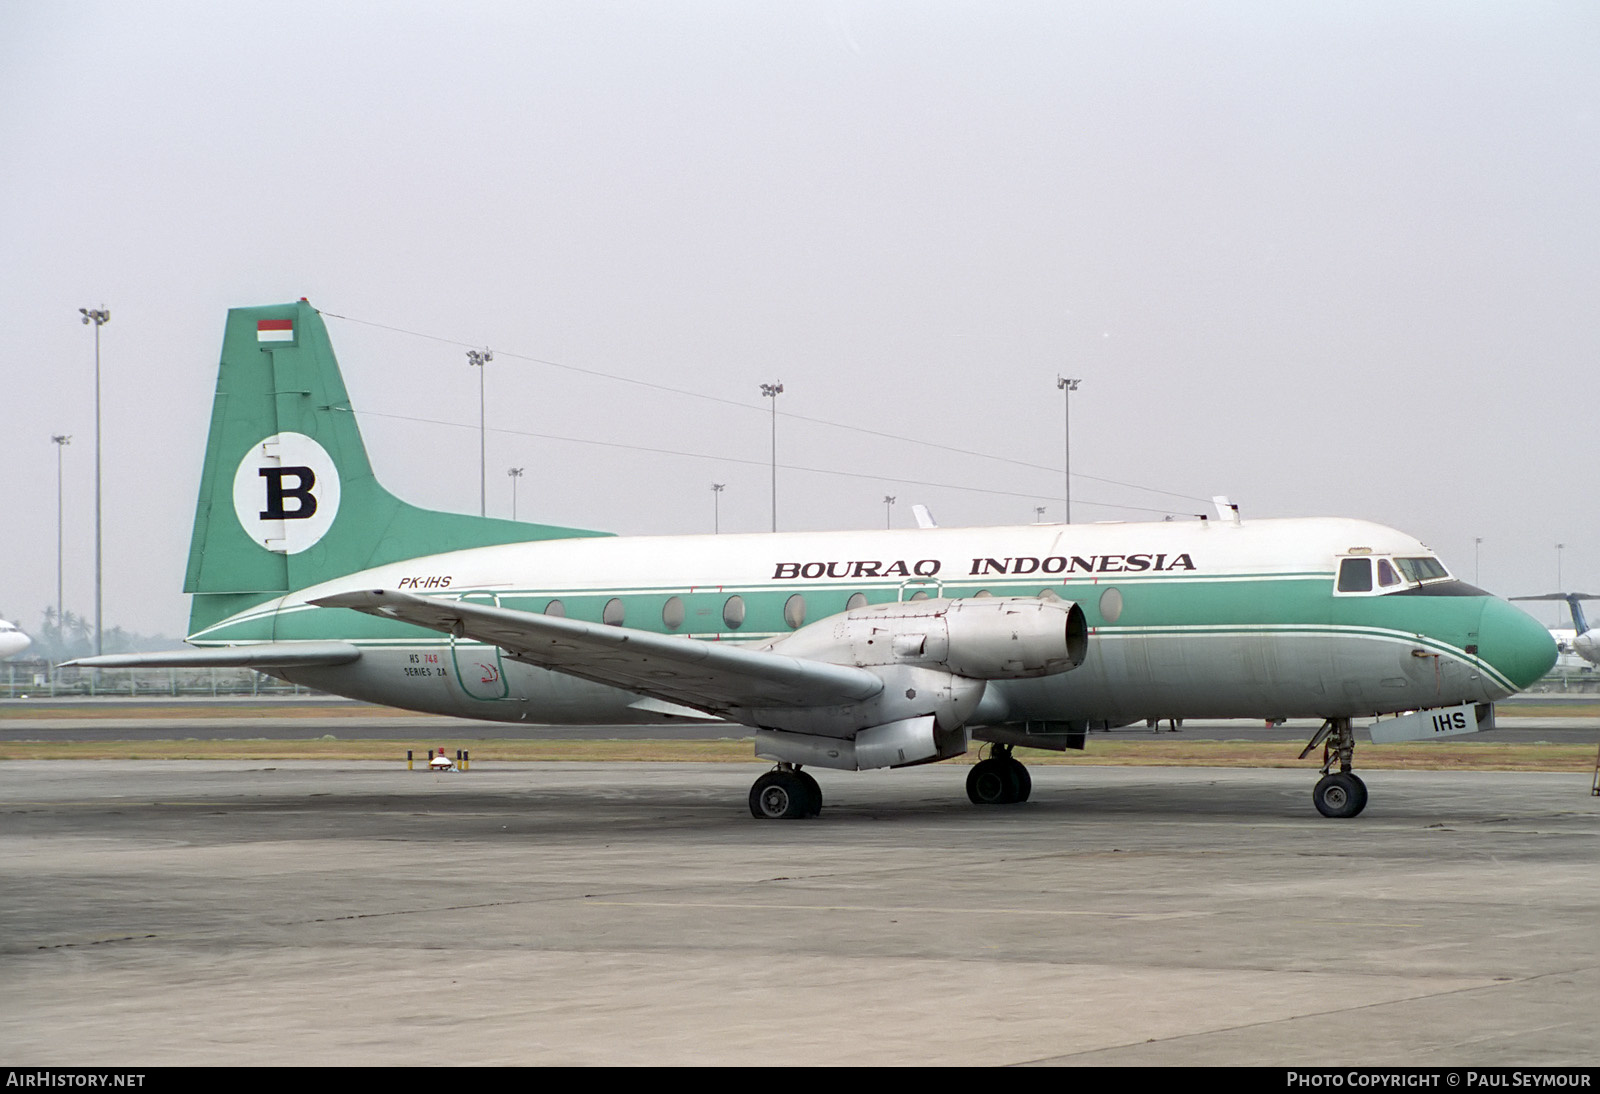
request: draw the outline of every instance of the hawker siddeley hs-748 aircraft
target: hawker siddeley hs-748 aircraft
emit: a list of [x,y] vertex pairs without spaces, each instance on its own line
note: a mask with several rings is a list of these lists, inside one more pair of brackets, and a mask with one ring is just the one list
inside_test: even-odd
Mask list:
[[851,770],[914,765],[962,756],[974,740],[989,743],[989,756],[971,768],[966,791],[979,805],[1026,801],[1032,783],[1013,747],[1083,748],[1087,730],[1156,718],[1320,717],[1324,758],[1313,801],[1326,816],[1356,816],[1368,793],[1351,768],[1356,717],[1418,711],[1376,723],[1393,739],[1475,731],[1492,723],[1492,703],[1541,678],[1556,657],[1548,631],[1519,609],[1455,579],[1424,544],[1391,528],[1349,519],[1230,520],[637,538],[415,509],[375,481],[320,313],[304,302],[230,311],[185,583],[193,598],[189,652],[87,658],[88,666],[250,666],[283,679],[360,699],[431,713],[537,723],[658,723],[678,718],[719,719],[754,728],[756,756],[776,762],[749,793],[755,817],[805,817],[821,812],[822,793],[806,767]]

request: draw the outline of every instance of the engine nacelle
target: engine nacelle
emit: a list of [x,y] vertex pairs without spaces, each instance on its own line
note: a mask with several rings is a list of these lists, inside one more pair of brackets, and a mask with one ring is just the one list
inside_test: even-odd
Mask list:
[[821,620],[762,647],[786,655],[861,667],[909,665],[936,669],[973,680],[1007,680],[1053,675],[1081,665],[1087,653],[1087,624],[1082,610],[1075,603],[1018,597],[934,599],[867,606]]

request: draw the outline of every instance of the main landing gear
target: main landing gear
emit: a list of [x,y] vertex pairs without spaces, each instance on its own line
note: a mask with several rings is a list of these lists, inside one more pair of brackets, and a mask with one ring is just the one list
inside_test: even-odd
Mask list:
[[972,802],[979,805],[1012,804],[1027,801],[1031,793],[1031,777],[1025,765],[1013,757],[1011,745],[996,744],[991,747],[989,758],[982,760],[970,769],[966,783],[967,794]]
[[793,819],[818,816],[822,807],[822,793],[819,785],[813,777],[794,764],[780,762],[774,769],[757,779],[750,792],[749,801],[752,816],[761,819]]
[[[1355,740],[1350,718],[1330,718],[1325,721],[1299,756],[1303,759],[1320,743],[1324,743],[1324,761],[1321,768],[1323,776],[1313,788],[1313,801],[1318,811],[1324,816],[1332,818],[1350,818],[1359,815],[1368,803],[1368,793],[1365,783],[1351,771]],[[1336,773],[1331,770],[1336,762],[1339,768]]]

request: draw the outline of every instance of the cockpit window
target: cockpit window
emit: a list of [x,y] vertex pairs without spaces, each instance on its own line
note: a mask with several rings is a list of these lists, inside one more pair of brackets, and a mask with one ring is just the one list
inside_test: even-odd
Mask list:
[[1378,585],[1385,588],[1401,584],[1402,580],[1388,559],[1382,558],[1377,560],[1378,566]]
[[1337,585],[1338,592],[1367,592],[1373,589],[1371,561],[1369,558],[1348,558],[1341,560]]
[[1429,557],[1416,557],[1414,558],[1396,558],[1395,563],[1408,581],[1418,583],[1450,578],[1448,571],[1437,559]]

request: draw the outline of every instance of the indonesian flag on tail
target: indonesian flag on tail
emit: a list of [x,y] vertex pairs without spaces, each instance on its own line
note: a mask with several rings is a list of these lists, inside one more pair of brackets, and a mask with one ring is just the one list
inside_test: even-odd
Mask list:
[[295,340],[293,321],[289,319],[265,319],[258,321],[257,326],[258,343],[289,343]]

